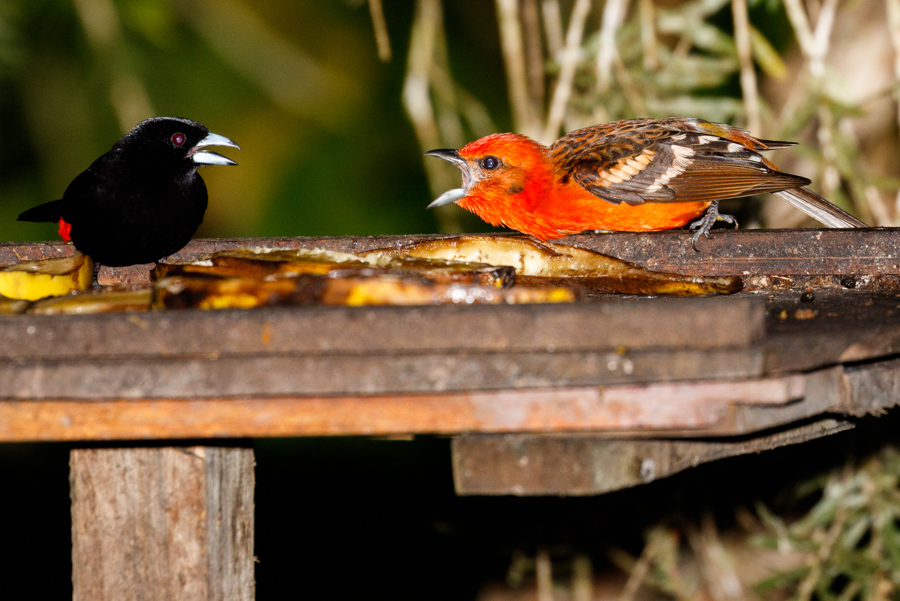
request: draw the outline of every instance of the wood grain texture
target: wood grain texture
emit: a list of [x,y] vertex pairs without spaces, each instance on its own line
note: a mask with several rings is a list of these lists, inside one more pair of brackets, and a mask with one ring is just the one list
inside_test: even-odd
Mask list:
[[131,448],[73,449],[70,456],[70,487],[72,500],[73,598],[77,601],[167,601],[172,600],[249,601],[254,598],[253,559],[253,449],[208,447]]
[[[667,260],[700,273],[733,273],[739,264],[756,275],[746,291],[726,298],[599,298],[563,306],[419,307],[288,307],[242,311],[167,311],[124,315],[58,316],[19,315],[0,317],[0,440],[107,440],[200,437],[399,434],[414,433],[603,431],[617,434],[644,429],[642,436],[702,430],[707,435],[739,435],[813,417],[824,411],[867,412],[875,401],[863,396],[892,386],[893,366],[869,374],[867,367],[895,357],[900,343],[900,312],[896,307],[898,276],[878,275],[900,271],[896,230],[719,232],[699,254],[690,249],[687,232],[572,237],[565,241],[640,260]],[[698,386],[726,381],[759,381],[792,373],[805,377],[809,388],[803,400],[775,407],[720,398],[684,405],[659,392],[651,399],[639,387],[683,383]],[[188,259],[206,252],[252,246],[365,250],[430,239],[433,235],[364,238],[310,238],[194,241],[178,255]],[[0,257],[52,255],[71,251],[67,245],[0,245]],[[631,386],[632,402],[614,410],[602,390]],[[798,276],[758,275],[780,271]],[[844,376],[845,364],[853,385]]]
[[255,598],[254,559],[254,509],[255,465],[253,449],[206,447],[207,545],[209,561],[208,596],[209,601],[247,601]]
[[[466,432],[546,432],[601,431],[613,433],[643,431],[643,437],[676,432],[691,432],[706,435],[737,435],[757,431],[844,406],[844,398],[829,392],[841,376],[838,368],[813,373],[745,381],[669,383],[625,386],[394,395],[245,398],[84,401],[74,400],[0,401],[0,441],[51,440],[90,440],[246,437],[423,434],[456,434]],[[826,389],[811,396],[808,386]]]
[[0,361],[0,399],[43,400],[65,398],[86,400],[194,398],[384,394],[405,394],[559,387],[578,387],[666,381],[744,379],[762,375],[763,356],[759,349],[740,349],[656,351],[623,353],[609,352],[477,353],[461,349],[453,353],[431,354],[363,354],[292,356],[263,356],[130,360],[91,358],[30,362]]
[[[75,359],[89,355],[94,358],[177,358],[264,355],[370,354],[458,352],[461,348],[474,352],[524,352],[614,350],[622,345],[630,349],[704,349],[745,346],[764,335],[764,302],[758,298],[718,297],[682,298],[618,298],[592,303],[479,306],[351,307],[310,306],[209,311],[177,310],[131,313],[59,316],[15,315],[0,317],[0,359],[33,360]],[[728,320],[734,325],[728,328],[716,327]]]
[[[867,229],[734,230],[716,228],[699,245],[699,252],[693,251],[690,241],[693,233],[683,230],[637,233],[624,232],[574,235],[556,241],[593,250],[637,263],[650,269],[697,275],[721,276],[728,275],[767,274],[823,275],[832,274],[900,274],[900,228],[871,228]],[[359,252],[449,237],[445,235],[401,235],[394,236],[225,239],[195,239],[171,258],[178,260],[192,260],[203,254],[246,247],[263,247],[280,249],[315,248],[349,252]],[[73,249],[70,244],[50,243],[0,243],[0,265],[10,264],[22,259],[35,259],[70,255]],[[116,276],[134,280],[147,271],[142,266],[132,273],[118,272]]]
[[852,421],[829,419],[773,432],[749,439],[713,440],[646,440],[601,438],[587,434],[543,436],[524,434],[494,435],[465,435],[454,438],[452,448],[454,479],[457,493],[463,495],[595,495],[648,483],[704,463],[738,455],[760,452],[791,444],[797,444],[853,428]]

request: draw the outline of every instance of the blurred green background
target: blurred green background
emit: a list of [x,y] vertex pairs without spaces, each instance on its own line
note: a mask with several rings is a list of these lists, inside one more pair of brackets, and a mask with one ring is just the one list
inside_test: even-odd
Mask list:
[[[210,205],[198,237],[352,235],[435,232],[435,214],[425,209],[431,198],[422,166],[422,155],[400,100],[414,2],[397,2],[385,7],[394,57],[390,62],[379,61],[366,2],[201,0],[188,2],[158,2],[151,0],[7,0],[0,7],[0,240],[56,240],[53,225],[15,222],[17,214],[28,207],[60,197],[69,182],[138,122],[149,116],[170,115],[191,118],[240,143],[242,150],[227,153],[240,164],[235,168],[206,168],[201,171],[210,193]],[[485,2],[448,3],[446,21],[455,32],[454,54],[459,56],[459,77],[498,109],[498,120],[503,124],[506,103],[493,7]],[[469,229],[483,227],[472,217]]]
[[[240,164],[235,168],[206,168],[201,171],[210,192],[210,206],[198,237],[402,234],[491,229],[475,217],[452,206],[429,212],[425,207],[437,193],[460,184],[456,169],[435,159],[422,160],[424,149],[457,146],[493,131],[519,131],[549,142],[565,131],[606,120],[643,116],[695,116],[750,127],[758,136],[801,141],[801,147],[773,155],[781,167],[813,178],[816,190],[875,225],[896,225],[898,176],[897,83],[889,18],[882,0],[816,4],[803,19],[789,18],[794,0],[610,0],[495,0],[408,0],[385,3],[382,13],[391,56],[379,58],[378,23],[369,8],[380,0],[261,0],[4,0],[0,14],[0,241],[55,240],[54,225],[15,222],[19,211],[59,197],[73,178],[143,118],[167,115],[191,118],[238,142],[244,150],[227,152]],[[741,212],[744,226],[788,227],[813,224],[782,203],[769,201],[725,208]],[[734,12],[742,6],[750,23],[737,27]],[[519,47],[510,44],[510,30],[520,31]],[[817,47],[798,43],[814,34]],[[603,46],[614,49],[604,63]]]

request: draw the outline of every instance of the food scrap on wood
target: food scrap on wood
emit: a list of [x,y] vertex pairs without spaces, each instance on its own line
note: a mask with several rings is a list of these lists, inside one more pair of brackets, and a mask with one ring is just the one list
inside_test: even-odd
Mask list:
[[10,266],[0,269],[0,296],[7,299],[32,301],[44,298],[63,295],[88,288],[92,283],[93,261],[87,256],[77,252],[69,257],[46,259],[39,261],[22,261]]
[[0,273],[0,285],[5,277],[18,283],[16,288],[6,287],[4,297],[38,301],[30,305],[5,303],[3,311],[42,314],[72,314],[182,308],[221,309],[284,305],[345,305],[509,304],[571,302],[605,294],[662,295],[728,294],[742,289],[740,277],[697,277],[650,271],[637,265],[586,249],[537,241],[519,236],[487,236],[471,235],[445,238],[354,254],[317,249],[283,250],[251,248],[214,253],[189,262],[159,264],[152,274],[153,286],[83,290],[91,285],[91,261],[83,255],[35,262],[22,262]]

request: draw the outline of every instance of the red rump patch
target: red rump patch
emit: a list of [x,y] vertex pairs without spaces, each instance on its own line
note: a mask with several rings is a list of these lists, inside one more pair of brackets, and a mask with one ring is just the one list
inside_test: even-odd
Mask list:
[[68,223],[61,218],[60,217],[59,222],[58,233],[64,242],[71,241],[71,224]]

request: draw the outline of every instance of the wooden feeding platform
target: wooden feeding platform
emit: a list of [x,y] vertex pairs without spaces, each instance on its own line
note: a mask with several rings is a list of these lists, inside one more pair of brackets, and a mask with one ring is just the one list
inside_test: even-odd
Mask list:
[[[705,276],[741,276],[745,288],[737,294],[699,297],[644,297],[600,295],[565,304],[398,306],[290,306],[221,311],[177,310],[60,316],[24,314],[0,317],[0,441],[72,441],[73,580],[76,599],[126,599],[128,590],[160,590],[159,598],[251,599],[253,595],[253,456],[245,439],[257,437],[443,435],[451,437],[455,485],[459,494],[591,495],[646,483],[708,461],[807,441],[854,427],[856,417],[885,411],[900,401],[900,229],[716,231],[693,252],[688,232],[571,236],[562,242],[622,258],[654,270]],[[244,247],[313,248],[357,252],[429,239],[421,235],[363,238],[309,238],[194,241],[175,258],[192,259],[210,252]],[[0,245],[0,265],[70,254],[70,244]],[[146,267],[102,271],[105,281],[146,280]]]

